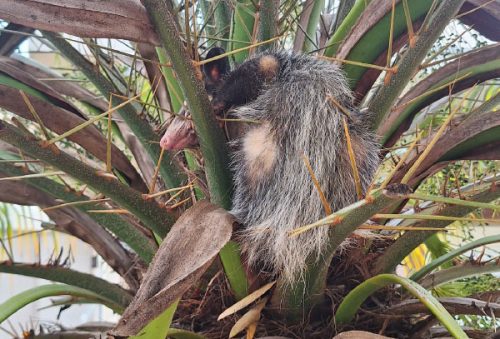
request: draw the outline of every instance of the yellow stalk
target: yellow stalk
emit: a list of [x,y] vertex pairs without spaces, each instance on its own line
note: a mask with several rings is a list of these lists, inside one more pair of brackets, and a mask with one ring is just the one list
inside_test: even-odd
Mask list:
[[307,169],[308,169],[309,173],[318,193],[324,209],[326,214],[329,215],[332,213],[332,209],[327,200],[314,173],[309,161],[307,157],[303,153],[302,157]]
[[41,173],[31,174],[19,176],[15,176],[0,178],[0,181],[11,181],[27,179],[34,178],[48,177],[51,176],[64,175],[67,173],[59,171],[57,172],[51,172]]
[[144,194],[143,196],[148,199],[150,198],[154,198],[168,193],[176,191],[185,189],[190,188],[194,185],[191,184],[189,184],[187,185],[175,188],[173,188],[161,191],[151,194]]
[[192,198],[190,197],[187,198],[173,205],[169,206],[168,207],[168,208],[173,209],[178,207],[184,204],[190,200]]
[[330,95],[329,96],[328,94],[327,99],[335,105],[333,106],[335,106],[340,109],[342,113],[346,115],[348,117],[352,116],[351,115],[350,111],[342,105],[334,98]]
[[97,203],[110,201],[110,199],[108,198],[104,198],[102,199],[90,200],[82,201],[78,201],[65,203],[52,206],[45,208],[42,209],[43,212],[47,211],[70,206],[84,205],[89,204],[93,204]]
[[108,119],[107,126],[108,130],[107,139],[107,143],[106,152],[107,150],[106,157],[106,168],[107,172],[111,173],[112,169],[111,158],[111,145],[112,135],[111,131],[112,119],[111,109],[112,103],[112,96],[113,94],[111,92],[108,105]]
[[387,67],[371,64],[355,61],[342,59],[334,57],[318,56],[317,55],[318,58],[327,60],[336,61],[346,64],[349,64],[362,67],[374,69],[378,70],[383,71],[394,73],[396,72],[396,68],[394,67]]
[[380,230],[384,230],[405,231],[440,231],[440,232],[452,230],[453,229],[445,228],[447,229],[435,227],[420,227],[402,226],[398,226],[376,225],[370,225],[366,224],[360,226],[359,229]]
[[181,189],[175,194],[170,197],[165,204],[167,204],[171,202],[173,200],[178,196],[184,192],[188,187],[189,189],[189,185]]
[[477,6],[470,10],[466,12],[462,13],[461,14],[456,16],[455,19],[459,19],[461,17],[465,16],[474,12],[488,5],[497,0],[490,0],[486,2],[478,6]]
[[233,50],[229,52],[215,56],[212,58],[200,61],[195,63],[196,66],[205,65],[203,64],[209,63],[216,60],[222,59],[233,54],[234,54],[247,50],[266,44],[270,43],[281,38],[282,36],[280,35],[264,41],[255,43],[238,49]]
[[465,100],[470,94],[475,87],[474,85],[463,97],[460,102],[457,106],[456,109],[451,112],[446,120],[435,134],[431,141],[424,150],[423,152],[408,171],[401,181],[401,182],[406,184],[415,173],[420,165],[425,159],[435,145],[439,139],[443,134],[448,125],[459,109],[463,104]]
[[[471,26],[460,34],[455,37],[449,42],[444,46],[434,53],[419,66],[420,70],[430,66],[432,60],[438,56],[440,55],[453,44],[461,38],[462,38],[464,34],[470,31],[473,27]],[[436,62],[437,63],[444,61],[444,59]]]
[[141,96],[141,94],[136,95],[114,107],[108,111],[96,116],[81,124],[71,129],[57,137],[52,139],[47,142],[47,145],[49,145],[59,141],[67,137],[68,136],[73,134],[101,119],[105,117],[128,104]]
[[149,191],[150,194],[153,193],[155,188],[156,182],[161,164],[163,157],[164,153],[164,149],[162,147],[161,150],[157,164],[153,175],[151,181]]
[[421,139],[422,133],[420,133],[415,139],[409,147],[408,149],[403,155],[398,163],[394,168],[389,174],[382,184],[380,188],[385,188],[392,179],[394,175],[405,162],[411,153],[411,152],[415,147],[420,139]]
[[436,92],[451,85],[452,86],[458,81],[464,79],[470,75],[472,73],[467,73],[446,83],[442,85],[430,90],[425,92],[414,98],[399,105],[395,106],[392,110],[394,111],[403,108],[416,101],[420,99]]
[[483,222],[496,223],[500,221],[497,219],[485,219],[481,218],[461,217],[446,216],[434,215],[422,215],[414,214],[410,215],[404,214],[375,214],[371,219],[408,219],[427,220],[450,221],[468,221]]
[[344,117],[343,116],[344,133],[345,131],[348,152],[351,166],[352,168],[355,185],[358,199],[359,200],[363,199],[363,193],[361,185],[361,182],[358,170],[354,153],[348,128],[346,118]]
[[393,34],[394,25],[395,11],[395,4],[396,0],[392,0],[391,20],[390,23],[389,39],[387,55],[386,66],[388,68],[390,68],[390,63],[392,55]]
[[86,211],[87,213],[100,214],[129,214],[131,213],[127,210],[123,209],[110,209],[108,210],[90,210]]
[[408,0],[403,0],[403,8],[407,25],[408,35],[409,44],[411,48],[415,47],[415,36],[412,23],[410,12],[408,5]]
[[36,112],[36,111],[33,106],[28,97],[22,90],[19,90],[19,92],[27,106],[30,112],[33,116],[39,125],[44,136],[46,140],[49,140],[50,138],[49,134],[44,125],[40,117]]

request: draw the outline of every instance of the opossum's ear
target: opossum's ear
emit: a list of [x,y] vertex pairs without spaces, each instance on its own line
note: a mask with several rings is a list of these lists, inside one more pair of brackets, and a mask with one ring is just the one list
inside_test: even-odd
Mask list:
[[[222,83],[224,76],[230,72],[230,68],[228,58],[224,57],[207,63],[203,65],[203,70],[205,77],[205,86],[209,94],[213,94],[218,86]],[[208,51],[206,59],[210,59],[225,53],[224,49],[220,47],[214,47]]]

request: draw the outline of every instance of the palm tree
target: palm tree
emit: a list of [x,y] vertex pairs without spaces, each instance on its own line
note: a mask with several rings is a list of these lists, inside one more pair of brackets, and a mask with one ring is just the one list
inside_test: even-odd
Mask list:
[[[487,274],[500,270],[497,260],[464,259],[466,251],[500,241],[496,235],[467,242],[449,251],[439,235],[452,223],[490,223],[499,207],[493,203],[499,195],[495,164],[500,155],[500,115],[496,112],[498,100],[500,4],[494,1],[470,0],[415,1],[353,0],[343,1],[203,0],[197,1],[123,0],[118,2],[5,0],[0,3],[0,17],[6,23],[0,36],[0,105],[4,110],[0,124],[0,153],[1,201],[19,203],[19,192],[29,192],[23,204],[40,206],[55,223],[55,229],[85,241],[124,279],[124,287],[58,264],[21,263],[12,258],[0,264],[1,272],[37,277],[59,282],[27,291],[0,306],[0,322],[31,300],[61,294],[73,296],[67,303],[90,302],[102,303],[124,316],[112,333],[123,336],[142,334],[151,337],[221,337],[247,330],[247,335],[280,335],[306,337],[328,337],[351,328],[401,337],[440,337],[445,330],[458,338],[487,335],[488,329],[469,329],[471,316],[500,316],[500,305],[486,293],[499,282]],[[359,202],[334,212],[316,223],[295,230],[298,234],[314,227],[330,227],[331,243],[318,260],[311,259],[303,280],[288,289],[282,280],[249,290],[249,283],[236,240],[231,240],[233,218],[222,209],[230,209],[232,184],[227,149],[198,70],[209,47],[222,45],[235,66],[258,51],[279,47],[313,55],[342,65],[360,109],[369,109],[375,117],[371,127],[379,136],[384,158],[368,193]],[[200,142],[199,150],[172,154],[159,149],[160,127],[187,108],[191,114]],[[65,60],[66,69],[52,69],[32,59],[21,58],[15,51],[26,39],[35,40]],[[378,236],[354,237],[352,248],[339,252],[339,245],[358,228],[368,229]],[[468,293],[459,295],[450,291],[466,279],[476,279]],[[423,247],[435,260],[413,264]],[[235,302],[218,323],[215,314]],[[57,222],[69,216],[71,223]],[[403,262],[407,272],[399,272]]]

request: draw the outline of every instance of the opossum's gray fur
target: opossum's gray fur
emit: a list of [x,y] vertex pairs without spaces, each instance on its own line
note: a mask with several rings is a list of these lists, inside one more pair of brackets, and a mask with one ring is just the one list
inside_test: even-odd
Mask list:
[[244,230],[240,233],[244,252],[250,265],[281,277],[290,285],[302,278],[307,258],[316,258],[328,242],[328,226],[316,228],[297,237],[289,237],[289,231],[318,220],[326,214],[303,158],[307,158],[331,207],[335,211],[358,200],[353,177],[342,120],[346,115],[328,99],[329,95],[350,111],[348,122],[363,190],[367,188],[378,165],[379,149],[375,136],[368,130],[368,119],[353,107],[353,98],[344,76],[336,65],[313,57],[282,52],[268,53],[279,61],[279,71],[274,80],[265,85],[256,100],[235,109],[233,113],[240,119],[258,120],[261,124],[249,124],[247,132],[260,127],[263,122],[269,123],[276,154],[272,169],[250,183],[251,171],[246,154],[241,148],[243,138],[235,142],[240,148],[233,155],[233,166],[235,177],[235,190],[232,213],[244,224]]

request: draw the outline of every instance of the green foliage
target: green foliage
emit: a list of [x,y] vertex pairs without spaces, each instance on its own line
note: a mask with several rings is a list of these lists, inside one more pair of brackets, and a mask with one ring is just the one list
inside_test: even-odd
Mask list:
[[415,297],[419,299],[448,330],[456,338],[467,338],[467,336],[442,305],[427,291],[423,287],[408,279],[388,274],[383,274],[370,278],[359,285],[348,294],[339,306],[335,315],[335,320],[336,324],[344,324],[352,319],[364,300],[379,289],[393,283],[399,284]]
[[454,250],[444,254],[413,274],[410,278],[415,281],[418,281],[428,273],[437,268],[443,265],[462,254],[475,248],[493,243],[500,242],[500,236],[490,236],[476,240]]
[[129,338],[136,339],[149,339],[162,338],[166,337],[168,332],[175,312],[178,304],[178,300],[169,307],[159,316],[150,322],[141,332],[134,336],[130,336]]
[[[249,0],[237,0],[233,16],[233,22],[231,28],[231,51],[250,46],[255,37],[253,36],[255,19],[256,7],[254,2]],[[247,59],[249,55],[249,51],[242,51],[233,55],[234,62],[238,64]]]
[[[103,40],[91,29],[86,35],[97,39],[74,39],[57,32],[28,35],[31,41],[43,40],[52,55],[51,68],[33,63],[32,67],[51,72],[32,75],[34,79],[18,76],[0,62],[0,85],[22,91],[53,106],[84,117],[97,115],[137,95],[137,99],[119,109],[110,125],[105,118],[94,124],[105,138],[111,132],[112,143],[125,153],[129,165],[140,173],[139,179],[144,187],[151,188],[155,172],[159,173],[152,192],[138,191],[123,173],[105,171],[107,164],[81,145],[67,139],[56,142],[57,150],[45,147],[40,125],[20,117],[16,126],[1,122],[0,138],[18,149],[6,152],[0,143],[0,161],[36,159],[41,163],[0,163],[0,174],[10,176],[63,170],[71,176],[24,179],[20,182],[41,193],[61,203],[82,203],[105,195],[109,200],[101,204],[70,205],[69,209],[84,220],[91,220],[118,239],[115,244],[121,251],[108,253],[107,262],[139,260],[135,271],[147,266],[155,253],[154,234],[164,236],[179,215],[196,200],[205,196],[226,209],[230,209],[232,185],[227,145],[210,105],[195,58],[215,44],[226,48],[235,66],[259,51],[279,46],[288,49],[298,32],[303,30],[304,40],[297,50],[334,58],[350,43],[351,47],[340,62],[352,88],[364,88],[357,98],[360,109],[373,108],[380,123],[392,112],[403,109],[381,136],[383,144],[396,135],[392,148],[383,149],[384,157],[368,197],[332,215],[318,227],[331,227],[332,243],[318,258],[312,258],[302,280],[291,287],[277,282],[272,303],[279,306],[278,317],[328,327],[318,319],[307,318],[318,305],[324,305],[327,293],[339,306],[335,315],[336,322],[382,329],[361,313],[361,321],[352,320],[355,312],[362,307],[374,312],[407,296],[399,290],[379,290],[381,305],[374,305],[364,300],[381,287],[396,282],[421,299],[457,338],[465,335],[445,309],[430,293],[408,279],[391,275],[374,275],[378,272],[392,272],[414,248],[425,243],[429,252],[423,255],[436,261],[423,268],[411,267],[419,280],[434,271],[454,268],[464,252],[451,245],[470,246],[482,241],[475,240],[477,227],[488,222],[453,222],[456,232],[437,235],[435,231],[381,231],[386,242],[379,245],[379,239],[363,239],[361,246],[354,239],[352,247],[343,247],[344,240],[373,216],[386,211],[459,216],[496,217],[486,208],[479,212],[473,208],[387,195],[381,183],[401,183],[455,107],[460,109],[446,131],[459,127],[468,117],[497,111],[498,85],[498,60],[481,60],[434,82],[422,96],[409,102],[399,102],[421,83],[466,52],[475,51],[492,43],[480,34],[484,28],[477,24],[472,31],[454,18],[460,2],[423,0],[397,2],[392,29],[390,9],[368,27],[368,22],[357,20],[368,11],[390,6],[383,1],[356,0],[342,22],[335,22],[338,1],[286,1],[220,0],[187,2],[144,0],[144,34],[151,33],[142,43],[156,43],[156,52],[145,58],[136,42],[113,39]],[[459,143],[431,163],[422,163],[407,183],[418,193],[494,203],[498,198],[498,151],[500,126],[489,118],[490,127],[472,137],[459,136]],[[95,286],[99,281],[55,267],[44,272],[23,272],[27,275],[45,277],[72,285],[43,286],[11,299],[1,319],[37,298],[68,293],[121,311],[130,300],[130,295],[109,285]],[[160,125],[181,111],[182,106],[188,107],[200,142],[200,152],[194,149],[181,154],[165,154],[157,172],[160,149],[158,145]],[[237,241],[230,241],[219,254],[234,299],[243,299],[250,289]],[[443,284],[431,290],[436,296],[465,297],[500,288],[498,278],[485,274]],[[198,334],[170,328],[176,318],[177,302],[146,326],[142,338],[164,337],[166,333],[175,338],[196,338]],[[0,203],[0,231],[2,251],[12,252],[12,210]],[[393,220],[377,218],[376,223],[415,227],[447,227],[452,221]],[[483,329],[493,328],[495,320],[488,317],[463,315],[454,317],[460,325]],[[215,279],[214,266],[201,281],[193,282],[200,296],[209,295],[223,279]],[[160,70],[165,86],[162,94],[152,85],[154,76],[144,65]],[[4,121],[16,116],[7,104],[8,98],[0,97],[0,118]],[[407,329],[419,328],[422,318],[417,314],[400,319]],[[353,62],[401,67],[391,75]],[[422,136],[416,149],[393,174],[394,169],[418,135]],[[408,44],[409,22],[415,30],[415,47]],[[312,4],[310,16],[301,22],[305,3]],[[277,36],[281,37],[271,44],[258,47],[254,44]],[[393,36],[392,56],[386,59],[391,28]],[[216,322],[194,319],[193,323],[216,327]],[[126,215],[100,214],[102,210],[120,210]],[[358,37],[350,35],[355,28],[369,28]],[[386,330],[397,336],[397,324],[391,322]],[[464,102],[462,92],[478,82]],[[440,86],[444,86],[444,95],[429,95]],[[429,151],[439,150],[445,141],[440,139]],[[119,38],[121,33],[109,26],[110,36]],[[155,198],[146,194],[175,189]],[[495,252],[486,250],[487,259],[497,259]],[[179,300],[180,310],[186,313],[185,301]],[[195,188],[174,190],[189,183]],[[227,307],[228,295],[219,298]],[[54,222],[55,231],[66,231]],[[352,252],[354,260],[345,264]],[[461,76],[466,80],[454,83]]]
[[500,290],[500,278],[494,276],[490,274],[485,274],[485,275],[470,277],[451,282],[437,287],[433,290],[434,295],[441,297],[468,297],[485,292],[492,292]]
[[93,301],[97,303],[101,303],[120,313],[123,309],[122,307],[109,300],[104,299],[91,291],[68,285],[58,284],[52,284],[48,285],[42,285],[25,291],[10,298],[0,305],[0,324],[11,315],[23,307],[32,302],[45,297],[65,295],[69,295]]

